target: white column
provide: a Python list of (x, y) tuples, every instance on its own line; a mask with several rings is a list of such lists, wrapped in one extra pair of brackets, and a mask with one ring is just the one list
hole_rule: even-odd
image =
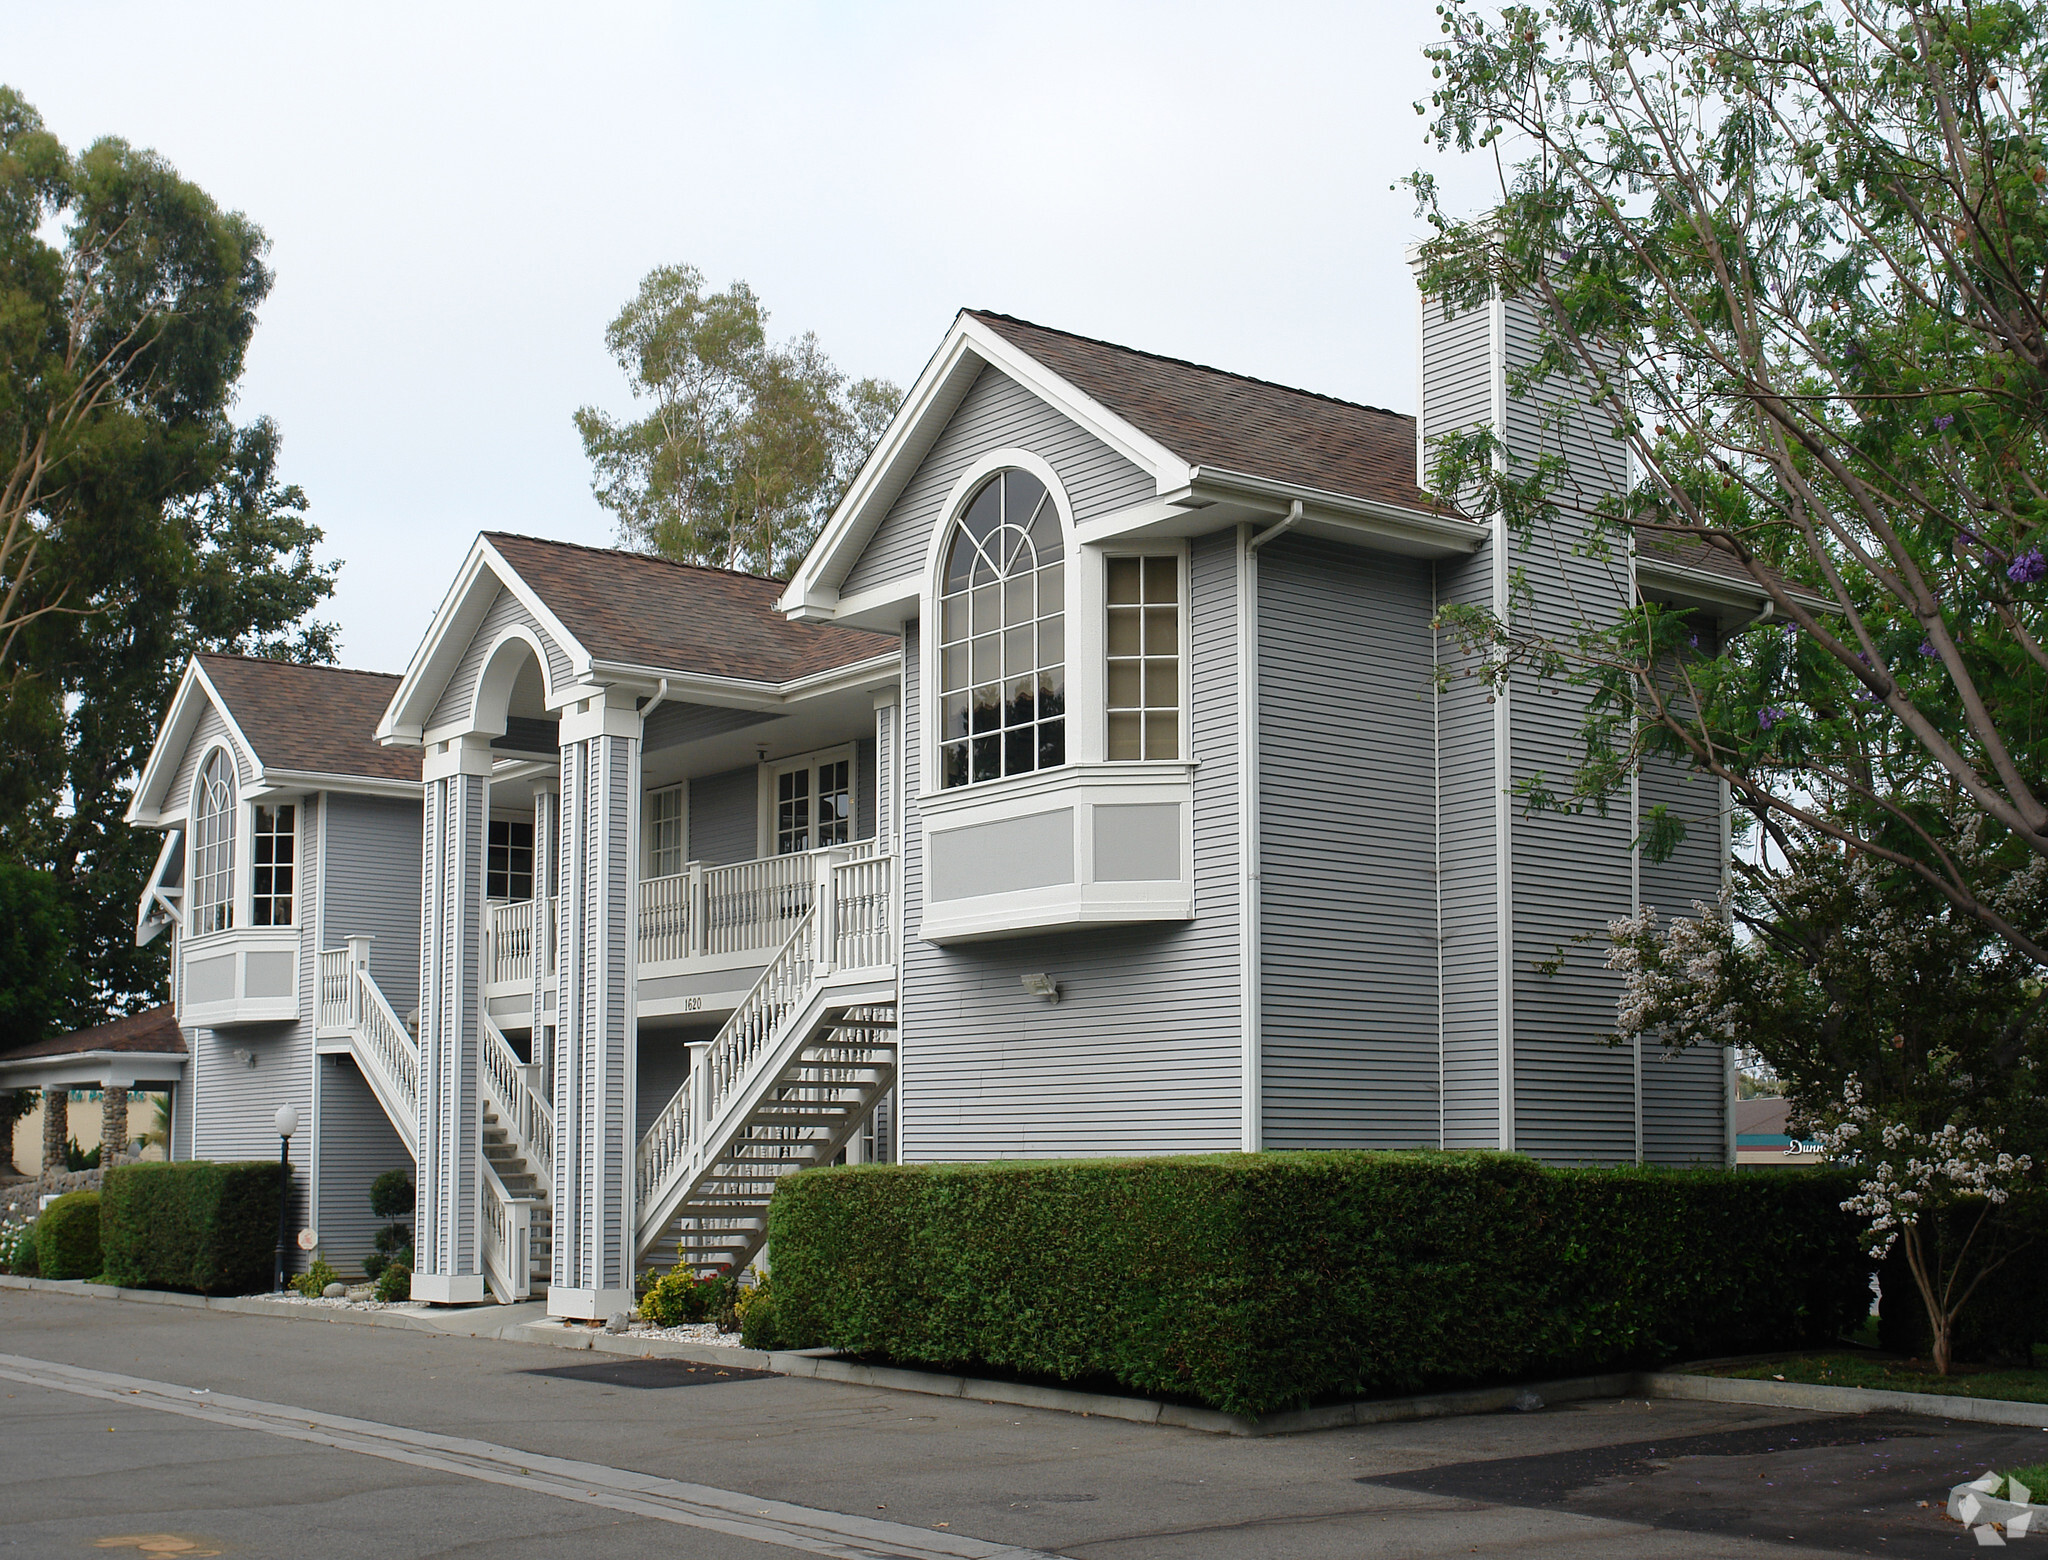
[(555, 998), (559, 939), (553, 924), (554, 904), (559, 885), (560, 852), (559, 841), (560, 798), (556, 792), (543, 786), (534, 793), (534, 919), (532, 949), (531, 1063), (541, 1068), (541, 1078), (551, 1077), (547, 1038), (556, 1021)]
[(594, 688), (564, 709), (561, 721), (560, 851), (554, 1108), (553, 1269), (548, 1301), (550, 1314), (588, 1320), (631, 1309), (633, 1298), (637, 943), (635, 905), (639, 858), (641, 723), (630, 693)]
[(485, 1298), (480, 1255), (480, 969), (490, 754), (487, 737), (472, 736), (434, 745), (425, 756), (419, 1035), (418, 1204), (412, 1298), (437, 1303), (475, 1303)]
[(874, 694), (874, 710), (876, 753), (876, 848), (878, 854), (886, 854), (894, 849), (897, 831), (901, 782), (901, 758), (897, 735), (899, 702), (898, 689), (890, 688)]

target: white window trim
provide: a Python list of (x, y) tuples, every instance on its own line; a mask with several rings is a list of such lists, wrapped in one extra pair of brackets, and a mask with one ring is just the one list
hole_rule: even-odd
[(653, 810), (655, 796), (672, 791), (678, 793), (679, 855), (682, 869), (686, 870), (691, 858), (689, 844), (689, 781), (685, 779), (661, 785), (647, 787), (644, 794), (642, 831), (643, 841), (643, 859), (641, 866), (643, 877), (649, 879), (656, 877), (654, 857), (655, 847)]
[[(1110, 558), (1174, 556), (1177, 560), (1178, 596), (1178, 658), (1180, 754), (1174, 759), (1116, 761), (1146, 764), (1187, 764), (1192, 762), (1192, 647), (1190, 599), (1191, 579), (1190, 547), (1186, 540), (1159, 539), (1148, 545), (1136, 541), (1100, 545), (1096, 577), (1098, 588), (1093, 613), (1101, 639), (1098, 667), (1100, 694), (1096, 707), (1097, 758), (1107, 753), (1107, 633), (1106, 564)], [(1072, 728), (1070, 696), (1070, 734)]]
[[(487, 812), (484, 844), (485, 882), (488, 886), (489, 838), (489, 825), (496, 822), (523, 823), (535, 832), (533, 874), (536, 884), (541, 881), (540, 840), (535, 812), (503, 808), (490, 808)], [(524, 901), (487, 899), (485, 903), (494, 904), (516, 903)]]
[[(802, 768), (814, 769), (821, 764), (845, 761), (848, 765), (849, 842), (857, 838), (860, 803), (859, 768), (856, 743), (847, 743), (761, 763), (757, 769), (757, 859), (766, 859), (776, 854), (776, 781), (780, 774)], [(815, 804), (815, 781), (812, 798)]]
[[(1065, 551), (1066, 766), (1103, 760), (1106, 722), (1102, 717), (1104, 680), (1101, 548), (1082, 546), (1077, 537), (1071, 501), (1058, 473), (1040, 454), (1013, 446), (987, 452), (965, 467), (941, 509), (929, 540), (920, 598), (918, 773), (919, 799), (954, 793), (940, 789), (939, 718), (940, 599), (945, 550), (964, 507), (987, 478), (1004, 469), (1022, 469), (1039, 480), (1053, 500), (1061, 524)], [(954, 788), (957, 792), (983, 792), (1056, 771), (1035, 771), (1033, 776), (1010, 776)], [(1096, 710), (1098, 718), (1075, 721), (1076, 710)]]
[(196, 926), (199, 874), (198, 865), (200, 808), (197, 795), (214, 753), (224, 753), (233, 790), (233, 813), (230, 820), (233, 837), (226, 902), (230, 911), (228, 927), (191, 936), (216, 936), (222, 931), (239, 929), (248, 926), (249, 909), (242, 883), (242, 870), (249, 848), (247, 819), (250, 815), (236, 751), (226, 740), (215, 739), (202, 751), (195, 766), (186, 801), (188, 815), (186, 872), (188, 924)]
[[(304, 797), (294, 794), (264, 792), (261, 796), (242, 798), (237, 822), (238, 852), (235, 874), (236, 927), (257, 930), (299, 929), (302, 925), (303, 853), (300, 848), (303, 839)], [(274, 809), (286, 805), (294, 807), (293, 912), (293, 919), (284, 927), (256, 928), (253, 914), (255, 811), (258, 804)]]

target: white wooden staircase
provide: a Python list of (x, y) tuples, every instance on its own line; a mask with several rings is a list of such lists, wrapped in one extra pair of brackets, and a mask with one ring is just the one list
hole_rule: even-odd
[[(895, 859), (890, 855), (822, 861), (817, 890), (750, 992), (712, 1040), (694, 1049), (689, 1076), (640, 1140), (635, 1160), (635, 1265), (681, 1265), (700, 1272), (742, 1266), (765, 1241), (767, 1203), (781, 1176), (835, 1160), (896, 1081)], [(537, 1066), (522, 1062), (497, 1025), (484, 1015), (480, 1074), (483, 1265), (494, 1297), (507, 1304), (545, 1292), (550, 1272), (554, 1121)], [(399, 1137), (418, 1159), (419, 1046), (370, 975), (367, 940), (356, 939), (346, 949), (321, 952), (317, 1036), (346, 1045)]]
[(895, 1082), (897, 1054), (895, 1012), (894, 857), (879, 855), (829, 865), (830, 880), (801, 914), (759, 980), (711, 1041), (695, 1049), (689, 1075), (642, 1138), (636, 1157), (636, 1265), (673, 1263), (702, 1273), (749, 1262), (765, 1241), (767, 1203), (780, 1177), (836, 1159)]

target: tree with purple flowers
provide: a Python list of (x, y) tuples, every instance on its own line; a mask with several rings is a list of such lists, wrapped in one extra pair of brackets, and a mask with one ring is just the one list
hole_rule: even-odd
[[(1528, 806), (1604, 806), (1652, 754), (1718, 776), (1784, 862), (1826, 841), (1906, 875), (2036, 965), (2048, 964), (2048, 924), (2015, 916), (1995, 886), (2048, 849), (2048, 12), (2016, 0), (1606, 0), (1545, 10), (1444, 0), (1429, 132), (1440, 148), (1487, 152), (1502, 170), (1499, 200), (1483, 213), (1449, 211), (1426, 173), (1412, 181), (1435, 233), (1422, 252), (1425, 288), (1457, 310), (1506, 292), (1530, 301), (1542, 324), (1541, 352), (1513, 388), (1560, 381), (1610, 414), (1640, 477), (1626, 497), (1590, 505), (1557, 461), (1519, 465), (1483, 430), (1443, 440), (1431, 454), (1433, 489), (1505, 518), (1526, 547), (1547, 548), (1562, 516), (1577, 535), (1588, 515), (1610, 549), (1702, 548), (1752, 581), (1769, 612), (1725, 634), (1678, 607), (1648, 603), (1546, 635), (1510, 614), (1447, 608), (1442, 623), (1479, 670), (1503, 682), (1520, 667), (1584, 689), (1584, 751), (1571, 785), (1530, 780)], [(1655, 854), (1707, 820), (1656, 817), (1644, 843)]]

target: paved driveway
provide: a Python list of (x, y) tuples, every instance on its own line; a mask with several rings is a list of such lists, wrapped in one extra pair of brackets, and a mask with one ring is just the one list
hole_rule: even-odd
[(1954, 1478), (2048, 1441), (2042, 1433), (1639, 1400), (1257, 1440), (654, 1361), (618, 1365), (542, 1347), (0, 1290), (0, 1464), (7, 1472), (0, 1554), (219, 1554), (270, 1556), (737, 1556), (807, 1553), (963, 1560), (1041, 1554), (1091, 1559), (1515, 1555), (1665, 1557), (1956, 1553), (1976, 1546), (1917, 1499), (1936, 1500)]

